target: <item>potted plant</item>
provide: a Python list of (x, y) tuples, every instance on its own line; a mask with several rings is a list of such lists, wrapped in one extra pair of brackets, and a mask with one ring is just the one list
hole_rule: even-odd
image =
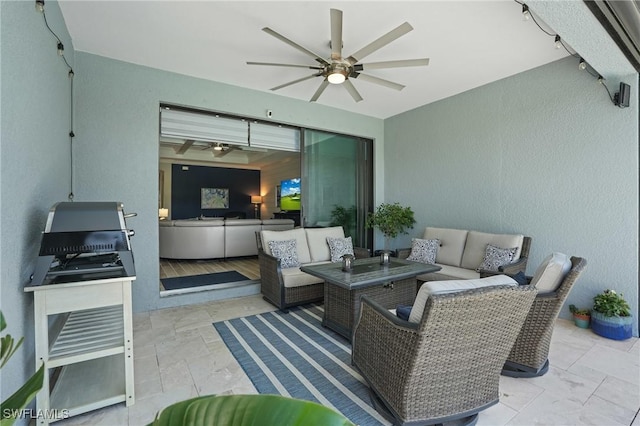
[(384, 203), (379, 205), (374, 213), (369, 213), (366, 222), (367, 228), (377, 228), (381, 231), (385, 238), (385, 242), (384, 247), (385, 251), (389, 251), (389, 243), (391, 238), (395, 238), (402, 233), (407, 234), (407, 229), (411, 229), (416, 222), (414, 218), (414, 213), (410, 207), (404, 207), (397, 203)]
[(592, 319), (591, 325), (594, 332), (601, 336), (616, 340), (623, 340), (631, 337), (633, 318), (631, 314), (629, 305), (622, 295), (617, 293), (614, 290), (608, 289), (594, 297), (594, 304), (591, 315)]
[(590, 318), (590, 310), (585, 308), (578, 308), (574, 305), (572, 303), (569, 307), (570, 312), (572, 313), (575, 325), (579, 327), (584, 329), (589, 328)]

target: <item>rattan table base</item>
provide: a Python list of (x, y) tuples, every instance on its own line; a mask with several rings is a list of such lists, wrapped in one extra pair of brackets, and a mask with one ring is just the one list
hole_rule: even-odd
[(324, 318), (322, 324), (351, 340), (352, 329), (359, 315), (360, 309), (360, 296), (367, 295), (378, 303), (388, 309), (395, 309), (398, 304), (411, 305), (416, 297), (417, 289), (417, 279), (413, 277), (389, 282), (382, 282), (370, 286), (347, 289), (328, 282), (324, 283)]

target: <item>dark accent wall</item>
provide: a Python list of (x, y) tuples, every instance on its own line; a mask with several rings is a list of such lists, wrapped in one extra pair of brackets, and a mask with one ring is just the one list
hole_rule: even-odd
[[(250, 203), (250, 195), (260, 195), (260, 170), (254, 170), (173, 164), (172, 166), (171, 193), (172, 219), (182, 219), (198, 217), (202, 215), (211, 217), (218, 216), (223, 217), (226, 213), (237, 212), (242, 212), (246, 214), (246, 218), (254, 218), (254, 205)], [(229, 209), (201, 209), (201, 188), (229, 188)], [(189, 168), (183, 171), (183, 167)]]

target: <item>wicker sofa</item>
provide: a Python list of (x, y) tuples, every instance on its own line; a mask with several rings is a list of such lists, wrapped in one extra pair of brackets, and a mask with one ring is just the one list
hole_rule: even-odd
[[(459, 279), (475, 279), (480, 278), (480, 273), (477, 269), (484, 261), (487, 245), (503, 248), (517, 248), (512, 262), (499, 268), (498, 272), (514, 275), (521, 271), (525, 272), (532, 238), (519, 234), (496, 234), (465, 230), (444, 228), (426, 227), (422, 239), (427, 240), (436, 239), (440, 241), (434, 263), (442, 268), (437, 273), (424, 274), (417, 277), (419, 281), (435, 281)], [(411, 252), (411, 248), (398, 249), (398, 258), (408, 258)]]
[(292, 229), (294, 225), (293, 219), (251, 219), (195, 218), (180, 220), (165, 220), (159, 222), (159, 254), (161, 258), (178, 259), (209, 259), (248, 256), (257, 256), (257, 248), (255, 242), (255, 233), (263, 229), (278, 230)]
[[(301, 271), (299, 266), (283, 268), (281, 259), (273, 255), (269, 245), (270, 241), (288, 241), (295, 240), (296, 255), (299, 265), (323, 263), (330, 263), (331, 253), (326, 237), (344, 238), (344, 232), (342, 227), (312, 228), (296, 228), (291, 230), (281, 231), (262, 230), (256, 234), (261, 282), (261, 290), (263, 298), (282, 310), (301, 304), (324, 300), (324, 283), (322, 279), (312, 276)], [(353, 250), (356, 258), (368, 257), (370, 255), (367, 249), (354, 247)]]

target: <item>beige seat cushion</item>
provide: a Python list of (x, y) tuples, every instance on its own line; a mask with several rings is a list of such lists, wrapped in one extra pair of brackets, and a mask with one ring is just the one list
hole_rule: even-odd
[[(297, 287), (314, 284), (323, 283), (323, 279), (314, 276), (306, 273), (302, 272), (299, 267), (290, 268), (282, 269), (282, 275), (283, 279), (284, 287), (288, 288)], [(328, 262), (318, 262), (317, 264), (330, 263)]]
[(473, 231), (469, 231), (467, 237), (466, 243), (461, 263), (461, 267), (469, 269), (476, 269), (482, 264), (484, 257), (486, 248), (488, 244), (501, 248), (509, 249), (510, 248), (517, 248), (513, 260), (518, 260), (520, 257), (524, 236), (520, 234), (495, 234)]
[(428, 282), (422, 285), (415, 299), (409, 318), (409, 322), (419, 323), (422, 318), (426, 302), (429, 296), (433, 294), (437, 294), (457, 292), (467, 290), (484, 287), (500, 285), (505, 285), (518, 286), (517, 282), (511, 278), (505, 275), (496, 275), (485, 278), (469, 280), (458, 280), (436, 281)]
[(329, 261), (331, 257), (330, 249), (327, 241), (327, 237), (340, 238), (344, 238), (344, 232), (342, 226), (334, 226), (336, 227), (318, 228), (305, 228), (304, 230), (306, 234), (311, 260), (313, 262)]
[(547, 293), (555, 291), (571, 268), (572, 264), (569, 256), (561, 253), (554, 252), (545, 258), (541, 264), (540, 264), (531, 280), (530, 285), (534, 285), (538, 290), (538, 294)]
[(424, 234), (424, 239), (440, 239), (440, 245), (436, 257), (436, 264), (444, 264), (458, 267), (460, 266), (468, 231), (455, 229), (426, 227)]
[(440, 281), (444, 280), (467, 279), (476, 279), (480, 278), (480, 273), (474, 270), (457, 267), (441, 264), (436, 264), (436, 266), (440, 266), (441, 270), (437, 272), (418, 275), (416, 279), (423, 281)]
[(305, 230), (302, 228), (295, 228), (295, 229), (280, 231), (274, 231), (266, 230), (260, 231), (263, 249), (267, 254), (271, 255), (271, 252), (269, 248), (269, 241), (279, 241), (295, 239), (299, 264), (309, 263), (311, 259), (307, 242)]

